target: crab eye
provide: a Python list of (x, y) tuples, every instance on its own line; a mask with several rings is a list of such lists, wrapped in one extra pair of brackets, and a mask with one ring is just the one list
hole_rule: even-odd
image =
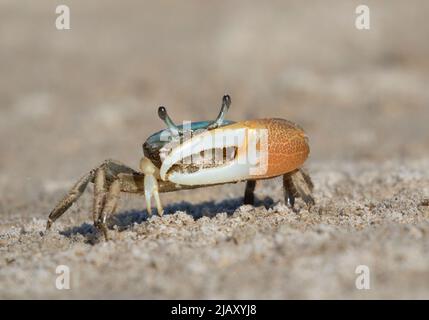
[(160, 106), (158, 109), (158, 115), (161, 119), (165, 121), (165, 120), (167, 116), (167, 112), (165, 107), (164, 106)]
[(207, 129), (210, 130), (220, 127), (222, 124), (231, 104), (231, 97), (228, 95), (224, 95), (222, 99), (222, 103), (220, 111), (216, 119), (212, 123), (208, 125)]
[(158, 109), (158, 116), (159, 116), (161, 120), (163, 120), (166, 125), (172, 134), (172, 135), (176, 136), (183, 133), (180, 130), (171, 119), (168, 114), (166, 109), (164, 106), (160, 106)]

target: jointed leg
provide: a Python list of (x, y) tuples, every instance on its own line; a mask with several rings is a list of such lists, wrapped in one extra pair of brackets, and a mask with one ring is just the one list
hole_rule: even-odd
[(254, 192), (256, 185), (256, 180), (248, 180), (247, 179), (246, 184), (244, 199), (244, 204), (247, 204), (254, 205)]
[(100, 167), (96, 170), (96, 172), (94, 182), (94, 192), (93, 213), (93, 217), (94, 225), (97, 226), (97, 223), (103, 209), (105, 203), (106, 197), (106, 181), (105, 172), (104, 168)]
[(97, 220), (94, 220), (94, 224), (98, 227), (98, 229), (102, 231), (106, 240), (108, 240), (108, 232), (106, 222), (107, 218), (115, 212), (117, 205), (120, 193), (120, 180), (118, 179), (113, 181), (109, 188), (109, 190), (105, 199), (105, 203), (100, 215), (97, 218)]
[(82, 195), (86, 188), (89, 182), (93, 180), (95, 174), (95, 170), (91, 170), (90, 172), (85, 175), (80, 179), (78, 181), (72, 188), (68, 193), (57, 205), (52, 211), (49, 216), (47, 223), (46, 229), (48, 230), (57, 219), (62, 216), (67, 209)]
[[(85, 190), (89, 182), (93, 182), (95, 184), (94, 191), (94, 207), (93, 218), (96, 226), (100, 225), (99, 221), (105, 222), (107, 215), (114, 211), (115, 205), (116, 194), (119, 194), (118, 189), (120, 190), (120, 181), (116, 182), (121, 174), (132, 175), (139, 175), (139, 173), (131, 168), (113, 160), (107, 160), (96, 168), (91, 170), (78, 181), (68, 193), (57, 205), (52, 211), (49, 216), (46, 229), (48, 230), (52, 225), (82, 194)], [(139, 190), (140, 186), (136, 186), (136, 192), (141, 192), (144, 190)], [(106, 188), (110, 185), (109, 192), (106, 196)], [(103, 222), (100, 226), (103, 227)]]
[(299, 196), (298, 195), (297, 191), (293, 184), (290, 174), (286, 174), (283, 176), (283, 180), (284, 196), (286, 205), (288, 202), (289, 204), (292, 208), (294, 208), (295, 200), (295, 196)]
[(283, 183), (285, 199), (285, 202), (288, 202), (293, 209), (295, 200), (296, 197), (301, 197), (305, 203), (309, 206), (314, 205), (314, 200), (312, 196), (313, 184), (309, 175), (301, 168), (289, 173), (285, 174), (283, 177)]

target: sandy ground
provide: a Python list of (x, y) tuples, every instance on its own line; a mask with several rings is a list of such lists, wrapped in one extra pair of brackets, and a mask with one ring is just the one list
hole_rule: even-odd
[[(110, 1), (62, 1), (71, 7), (71, 31), (55, 30), (55, 1), (11, 1), (0, 1), (0, 298), (369, 298), (429, 298), (429, 90), (428, 1), (366, 1), (371, 10), (371, 30), (359, 31), (354, 28), (356, 1), (322, 1), (306, 5), (299, 1), (245, 1), (201, 3)], [(47, 216), (55, 204), (80, 176), (109, 157), (137, 167), (144, 138), (164, 126), (155, 113), (158, 105), (166, 105), (175, 121), (213, 119), (217, 114), (221, 96), (226, 92), (232, 95), (233, 102), (228, 118), (234, 120), (268, 117), (283, 117), (303, 125), (311, 140), (311, 155), (306, 165), (314, 180), (316, 205), (309, 210), (298, 200), (298, 214), (284, 205), (280, 181), (276, 179), (259, 184), (256, 192), (258, 200), (255, 206), (242, 206), (243, 183), (162, 195), (167, 215), (147, 217), (143, 197), (123, 195), (116, 217), (111, 221), (111, 241), (105, 243), (98, 238), (91, 223), (92, 188), (55, 224), (52, 231), (42, 236)], [(67, 265), (71, 273), (71, 290), (58, 290), (55, 286), (57, 265)], [(367, 265), (370, 271), (370, 290), (358, 290), (355, 285), (358, 265)]]

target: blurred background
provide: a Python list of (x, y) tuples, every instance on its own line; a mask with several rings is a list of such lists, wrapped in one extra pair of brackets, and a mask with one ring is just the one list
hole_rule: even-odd
[[(27, 1), (1, 0), (0, 5), (0, 189), (3, 195), (32, 190), (39, 187), (42, 180), (48, 188), (56, 181), (73, 179), (106, 158), (117, 159), (135, 167), (142, 153), (141, 146), (147, 136), (164, 126), (156, 114), (158, 105), (166, 105), (174, 121), (213, 119), (217, 114), (222, 94), (229, 93), (234, 101), (227, 117), (232, 120), (266, 117), (281, 117), (295, 121), (305, 128), (311, 139), (311, 161), (335, 159), (380, 161), (392, 158), (425, 157), (429, 146), (429, 131), (427, 127), (429, 112), (429, 27), (427, 22), (429, 5), (428, 1), (364, 1), (370, 8), (370, 30), (355, 29), (356, 7), (362, 1), (315, 1), (305, 4), (301, 1), (183, 1)], [(71, 30), (57, 30), (55, 8), (60, 4), (69, 5), (71, 13)]]
[[(143, 297), (320, 297), (322, 293), (338, 297), (337, 287), (353, 295), (354, 268), (369, 256), (375, 261), (378, 283), (384, 283), (385, 296), (402, 297), (404, 285), (412, 296), (418, 286), (427, 298), (427, 253), (427, 237), (416, 241), (421, 232), (412, 226), (395, 226), (391, 229), (365, 229), (358, 242), (346, 227), (351, 225), (358, 230), (373, 224), (422, 221), (421, 234), (427, 229), (428, 212), (422, 200), (428, 186), (423, 173), (429, 157), (429, 2), (425, 0), (307, 1), (107, 1), (0, 0), (0, 251), (9, 257), (0, 261), (3, 297), (34, 296), (49, 289), (52, 297), (58, 297), (48, 273), (66, 257), (76, 261), (75, 270), (81, 269), (82, 286), (96, 297), (111, 295), (131, 295), (127, 288), (147, 291)], [(222, 220), (222, 214), (210, 220), (194, 219), (179, 214), (156, 220), (146, 228), (142, 212), (130, 216), (128, 226), (135, 222), (141, 224), (114, 236), (135, 239), (131, 252), (126, 241), (111, 242), (106, 246), (88, 246), (80, 233), (90, 233), (91, 226), (82, 221), (90, 221), (91, 193), (86, 194), (59, 223), (59, 231), (76, 225), (78, 231), (52, 235), (49, 256), (47, 243), (42, 243), (39, 233), (51, 208), (78, 177), (108, 158), (117, 159), (137, 169), (142, 153), (141, 145), (150, 134), (165, 127), (157, 115), (157, 106), (165, 105), (175, 122), (215, 119), (224, 93), (232, 95), (232, 105), (227, 118), (233, 120), (269, 117), (285, 118), (300, 124), (310, 136), (311, 154), (307, 166), (315, 174), (317, 207), (297, 217), (284, 206), (267, 213), (258, 209), (252, 216), (263, 217), (248, 225), (249, 235), (233, 225), (237, 219)], [(163, 201), (185, 211), (197, 205), (201, 217), (208, 208), (212, 217), (229, 205), (231, 214), (241, 203), (242, 185), (163, 195)], [(248, 237), (231, 250), (227, 240), (214, 243), (213, 237), (202, 228), (204, 224)], [(189, 226), (184, 232), (202, 233), (200, 252), (194, 247), (195, 239), (179, 240), (181, 229), (157, 238), (156, 232), (165, 230), (181, 219)], [(69, 5), (71, 13), (71, 30), (57, 30), (55, 7), (61, 4)], [(370, 7), (370, 30), (355, 29), (356, 7), (364, 3)], [(279, 183), (272, 182), (258, 192), (277, 199), (282, 197)], [(121, 212), (143, 208), (143, 199), (121, 202)], [(232, 261), (218, 267), (212, 254), (222, 258), (223, 251), (236, 265), (236, 273), (230, 273)], [(286, 254), (280, 255), (278, 248), (266, 250), (273, 242), (272, 234)], [(93, 268), (86, 263), (93, 253), (100, 255)], [(303, 233), (312, 225), (318, 228), (321, 221), (330, 226)], [(242, 258), (250, 250), (246, 245), (256, 249), (257, 254)], [(417, 160), (416, 170), (402, 171)], [(276, 230), (279, 221), (283, 221), (285, 233)], [(331, 258), (325, 249), (334, 242)], [(341, 225), (342, 238), (332, 225)], [(226, 200), (218, 206), (204, 202)], [(386, 233), (391, 241), (386, 250)], [(126, 277), (116, 270), (128, 270)], [(29, 278), (45, 285), (38, 287)], [(362, 168), (371, 174), (361, 176)], [(203, 274), (213, 275), (209, 282)], [(100, 264), (106, 268), (98, 274)], [(140, 240), (152, 236), (155, 240)]]

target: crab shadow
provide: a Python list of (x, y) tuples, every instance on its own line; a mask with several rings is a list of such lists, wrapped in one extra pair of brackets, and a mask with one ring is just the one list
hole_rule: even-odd
[[(243, 198), (241, 197), (225, 200), (220, 202), (208, 201), (197, 204), (193, 204), (189, 202), (184, 201), (165, 206), (164, 209), (164, 215), (174, 214), (179, 211), (184, 212), (189, 215), (195, 220), (205, 217), (211, 218), (215, 216), (219, 213), (227, 213), (228, 216), (232, 215), (243, 203)], [(147, 210), (132, 210), (128, 211), (122, 212), (116, 214), (109, 219), (109, 229), (112, 229), (114, 225), (118, 231), (122, 231), (128, 229), (135, 224), (140, 224), (144, 222), (150, 217), (147, 212)], [(97, 236), (98, 232), (92, 224), (84, 223), (82, 225), (70, 228), (60, 232), (60, 234), (69, 238), (76, 235), (81, 235), (87, 238), (88, 241), (92, 243)], [(266, 197), (261, 200), (255, 198), (255, 207), (263, 206), (268, 209), (274, 205), (274, 200), (270, 197)]]

